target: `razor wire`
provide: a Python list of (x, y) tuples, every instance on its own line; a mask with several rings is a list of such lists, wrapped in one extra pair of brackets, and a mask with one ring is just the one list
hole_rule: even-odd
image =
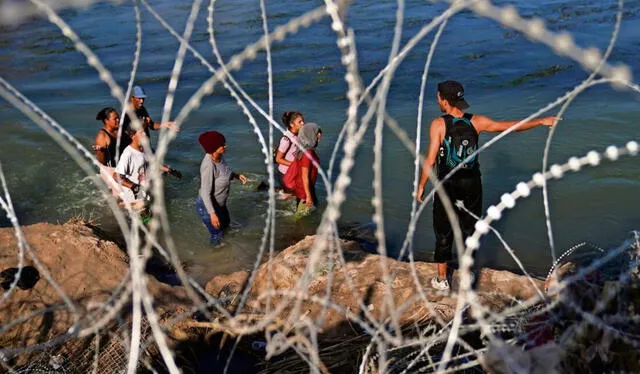
[[(472, 157), (488, 148), (526, 121), (559, 106), (559, 116), (587, 88), (603, 84), (639, 91), (627, 66), (608, 63), (622, 20), (624, 2), (619, 0), (613, 33), (604, 56), (595, 48), (580, 48), (568, 33), (556, 33), (546, 28), (541, 19), (523, 19), (515, 7), (494, 5), (488, 0), (446, 1), (451, 6), (424, 27), (404, 46), (400, 45), (404, 16), (404, 0), (398, 0), (392, 45), (387, 64), (366, 88), (363, 84), (357, 63), (356, 37), (343, 15), (351, 3), (326, 0), (324, 7), (309, 12), (269, 31), (265, 2), (260, 0), (263, 37), (225, 62), (216, 45), (213, 26), (214, 0), (209, 5), (208, 28), (212, 50), (220, 67), (216, 70), (189, 43), (201, 2), (194, 0), (182, 37), (169, 27), (146, 0), (142, 0), (145, 7), (180, 43), (170, 79), (161, 122), (168, 122), (187, 50), (195, 55), (211, 75), (179, 111), (175, 126), (180, 127), (219, 82), (223, 85), (246, 116), (261, 145), (269, 178), (268, 208), (259, 253), (235, 314), (229, 314), (181, 268), (170, 233), (159, 166), (177, 132), (161, 130), (156, 154), (145, 151), (150, 159), (154, 216), (149, 229), (142, 228), (136, 219), (130, 226), (103, 186), (99, 186), (126, 237), (130, 268), (121, 285), (101, 307), (108, 314), (98, 326), (81, 326), (87, 322), (60, 286), (56, 287), (76, 321), (67, 334), (30, 347), (0, 348), (0, 357), (44, 350), (78, 336), (98, 335), (98, 330), (114, 319), (127, 301), (131, 301), (133, 309), (127, 363), (127, 372), (134, 373), (140, 362), (143, 318), (168, 370), (175, 373), (178, 369), (167, 341), (166, 330), (154, 308), (144, 269), (152, 249), (157, 247), (174, 266), (187, 289), (195, 310), (206, 311), (212, 305), (225, 316), (224, 326), (241, 336), (259, 332), (273, 324), (282, 312), (293, 305), (286, 322), (272, 329), (276, 333), (267, 337), (267, 351), (272, 355), (291, 349), (315, 372), (327, 372), (319, 354), (318, 329), (313, 320), (301, 313), (302, 301), (311, 301), (338, 312), (372, 336), (360, 366), (360, 372), (365, 372), (367, 363), (375, 358), (380, 373), (390, 370), (388, 349), (415, 343), (419, 353), (403, 371), (408, 371), (426, 355), (430, 369), (445, 372), (476, 366), (481, 350), (457, 355), (453, 353), (454, 345), (462, 344), (463, 314), (468, 309), (477, 321), (473, 326), (490, 340), (499, 351), (505, 342), (491, 330), (492, 324), (544, 301), (546, 297), (536, 286), (538, 296), (500, 313), (491, 312), (482, 303), (477, 292), (471, 289), (473, 254), (480, 246), (480, 238), (491, 231), (500, 236), (490, 224), (498, 220), (521, 199), (529, 196), (534, 188), (542, 188), (551, 255), (554, 259), (550, 274), (575, 247), (556, 259), (546, 181), (560, 179), (570, 172), (578, 172), (586, 166), (596, 167), (604, 160), (615, 162), (621, 157), (638, 155), (638, 143), (632, 139), (622, 147), (610, 146), (602, 152), (591, 151), (582, 157), (572, 157), (564, 164), (554, 164), (547, 169), (549, 149), (555, 129), (550, 130), (544, 152), (542, 170), (529, 181), (517, 183), (514, 192), (504, 194), (497, 205), (490, 206), (476, 224), (476, 232), (463, 242), (454, 209), (454, 202), (450, 201), (433, 175), (428, 176), (434, 187), (419, 207), (413, 199), (408, 227), (401, 251), (409, 254), (412, 273), (418, 293), (411, 301), (419, 301), (432, 311), (434, 304), (426, 299), (433, 292), (423, 288), (416, 273), (413, 255), (413, 237), (418, 218), (435, 192), (442, 199), (453, 227), (460, 261), (460, 285), (455, 316), (450, 322), (438, 321), (441, 329), (432, 336), (415, 338), (403, 335), (399, 320), (402, 311), (412, 304), (396, 305), (390, 292), (393, 276), (386, 261), (384, 217), (382, 193), (382, 160), (383, 130), (386, 125), (414, 156), (413, 193), (415, 199), (421, 162), (420, 147), (421, 111), (431, 59), (448, 20), (465, 8), (551, 48), (555, 53), (580, 63), (590, 74), (584, 81), (482, 146)], [(252, 324), (243, 322), (242, 309), (262, 258), (267, 254), (267, 261), (274, 259), (275, 211), (273, 148), (273, 128), (285, 132), (273, 117), (273, 73), (271, 49), (273, 44), (295, 36), (301, 27), (306, 27), (328, 15), (345, 72), (349, 106), (327, 170), (320, 168), (319, 173), (326, 188), (328, 205), (323, 213), (304, 273), (292, 290), (271, 290), (258, 296), (269, 299), (263, 319)], [(328, 285), (325, 297), (310, 294), (309, 287), (316, 267), (325, 256), (346, 270), (346, 263), (338, 238), (337, 224), (345, 201), (357, 150), (374, 117), (373, 207), (382, 277), (386, 285), (385, 304), (386, 317), (379, 321), (361, 301), (351, 276), (345, 271), (345, 280), (353, 296), (358, 299), (363, 312), (360, 317), (332, 301)], [(3, 19), (15, 21), (34, 11), (43, 12), (88, 60), (132, 119), (134, 128), (140, 125), (127, 101), (141, 54), (142, 39), (140, 10), (135, 0), (136, 46), (130, 80), (125, 94), (98, 58), (57, 13), (58, 7), (89, 5), (91, 1), (63, 1), (47, 3), (33, 0), (34, 8), (17, 2), (0, 3)], [(386, 102), (395, 71), (416, 44), (437, 28), (437, 32), (425, 62), (421, 83), (415, 141), (410, 138), (386, 111)], [(73, 136), (0, 76), (0, 95), (38, 124), (69, 153), (88, 176), (95, 174), (96, 161)], [(231, 72), (240, 71), (245, 62), (255, 59), (260, 51), (265, 51), (268, 76), (268, 107), (266, 111), (236, 82)], [(32, 253), (17, 221), (3, 173), (0, 169), (5, 198), (0, 201), (15, 230), (18, 241), (19, 272), (0, 302), (6, 302), (16, 287), (24, 263), (25, 249), (55, 289), (57, 283)], [(590, 313), (569, 299), (562, 301), (588, 321), (577, 328), (582, 332), (588, 325), (596, 326), (635, 346), (639, 343), (596, 316), (620, 290), (608, 291), (605, 299)], [(558, 292), (583, 279), (588, 269), (598, 269), (626, 249), (628, 245), (610, 252), (575, 275), (562, 280), (553, 292)], [(269, 124), (267, 140), (248, 107), (256, 109)], [(443, 353), (437, 361), (427, 352), (437, 343), (446, 342)], [(331, 181), (333, 167), (341, 145), (343, 155), (335, 182)], [(508, 244), (503, 240), (504, 247), (532, 282), (531, 277)], [(156, 237), (161, 227), (166, 236), (167, 248), (159, 244)], [(477, 359), (452, 367), (446, 366), (468, 355)], [(501, 352), (510, 367), (520, 367), (505, 351)], [(99, 343), (96, 339), (94, 369), (98, 366)], [(144, 243), (138, 233), (141, 228), (149, 239)], [(274, 296), (285, 297), (272, 309)], [(17, 316), (10, 324), (19, 324), (26, 316)], [(363, 104), (368, 106), (359, 120), (358, 111)], [(620, 279), (621, 285), (630, 275), (631, 267)], [(368, 95), (375, 87), (375, 96)]]

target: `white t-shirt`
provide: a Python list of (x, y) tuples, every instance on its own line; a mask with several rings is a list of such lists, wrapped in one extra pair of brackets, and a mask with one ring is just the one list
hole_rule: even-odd
[(137, 184), (143, 184), (145, 181), (145, 176), (147, 164), (143, 152), (137, 150), (130, 146), (127, 146), (120, 157), (116, 168), (116, 172), (121, 175), (125, 175), (127, 179)]
[[(280, 141), (278, 148), (278, 152), (285, 152), (284, 159), (291, 162), (294, 160), (295, 154), (297, 148), (295, 144), (294, 144), (292, 140), (297, 140), (297, 135), (293, 134), (288, 129), (284, 134)], [(278, 169), (282, 174), (286, 174), (287, 171), (290, 166), (279, 164)]]

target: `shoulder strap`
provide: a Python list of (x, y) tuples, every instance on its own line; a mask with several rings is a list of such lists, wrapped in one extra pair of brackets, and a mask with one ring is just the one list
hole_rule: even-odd
[(447, 132), (452, 125), (453, 125), (453, 121), (454, 117), (448, 114), (446, 114), (442, 116), (443, 120), (444, 118), (446, 129)]
[(468, 120), (471, 121), (471, 120), (473, 116), (473, 114), (469, 113), (464, 113), (463, 117)]
[(105, 134), (111, 138), (112, 138), (111, 134), (103, 128), (99, 129), (105, 133)]
[(283, 134), (282, 138), (287, 140), (288, 141), (288, 145), (284, 153), (285, 158), (286, 156), (289, 151), (291, 147), (293, 142), (292, 141), (288, 136), (284, 135)]

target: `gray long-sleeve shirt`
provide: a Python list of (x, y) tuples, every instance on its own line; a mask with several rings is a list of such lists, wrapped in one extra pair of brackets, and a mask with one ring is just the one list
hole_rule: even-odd
[(201, 184), (199, 192), (199, 196), (201, 197), (209, 214), (215, 213), (214, 204), (221, 207), (226, 206), (226, 202), (229, 195), (229, 189), (230, 183), (233, 173), (230, 167), (222, 159), (217, 163), (213, 161), (209, 154), (206, 154), (201, 163), (200, 170)]

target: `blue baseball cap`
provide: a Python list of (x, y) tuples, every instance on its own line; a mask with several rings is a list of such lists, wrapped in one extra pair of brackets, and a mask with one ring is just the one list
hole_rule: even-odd
[(134, 86), (132, 92), (132, 96), (138, 98), (145, 98), (147, 97), (144, 90), (141, 86)]

